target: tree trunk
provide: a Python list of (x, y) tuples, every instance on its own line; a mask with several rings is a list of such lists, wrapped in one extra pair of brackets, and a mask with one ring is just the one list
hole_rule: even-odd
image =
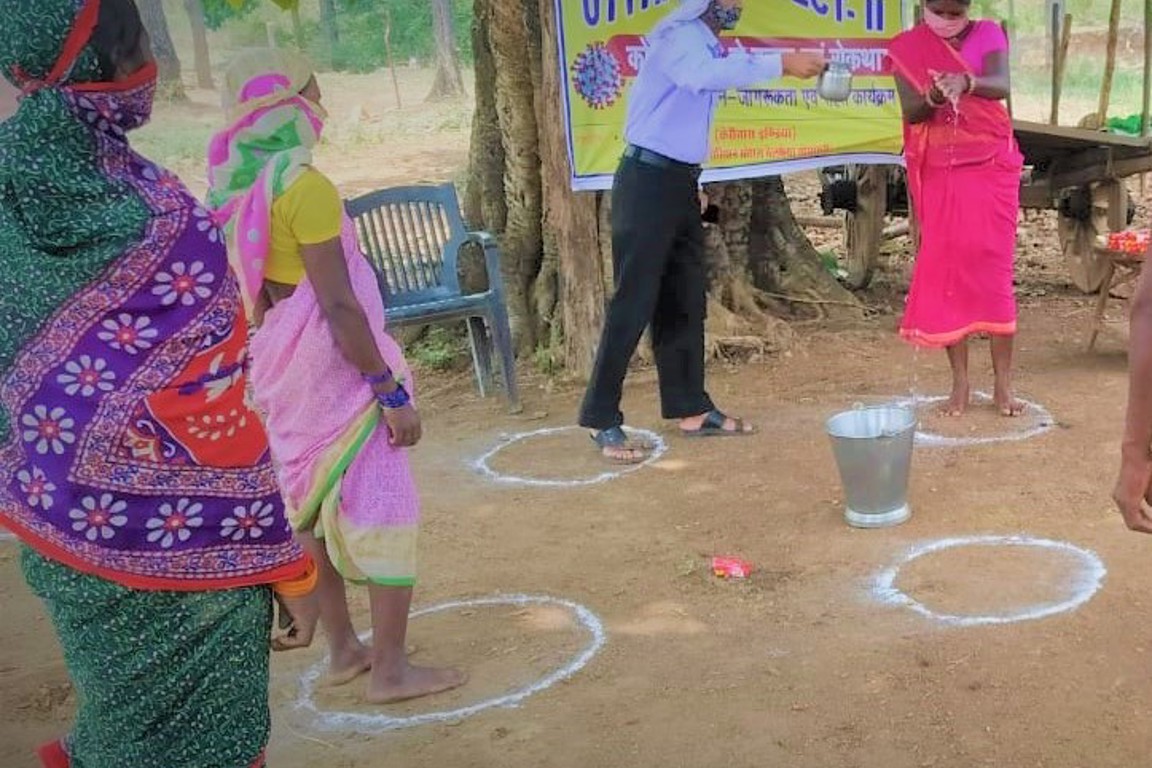
[(191, 27), (193, 42), (194, 60), (198, 87), (211, 90), (214, 86), (211, 69), (211, 63), (204, 10), (202, 0), (184, 0), (184, 5)]
[(471, 227), (501, 234), (505, 228), (507, 216), (503, 177), (505, 160), (495, 96), (496, 68), (487, 32), (489, 24), (487, 0), (477, 0), (472, 30), (475, 83), (475, 103), (469, 154), (470, 168), (464, 203), (464, 213)]
[[(608, 193), (573, 193), (563, 120), (561, 71), (557, 65), (557, 22), (553, 0), (474, 0), (475, 113), (471, 141), (469, 179), (463, 205), (470, 224), (487, 229), (500, 239), (517, 350), (582, 376), (590, 372), (612, 283), (609, 220), (611, 197)], [(721, 225), (709, 228), (707, 240), (710, 287), (708, 342), (710, 353), (722, 355), (751, 346), (765, 352), (786, 344), (791, 331), (779, 317), (860, 316), (860, 304), (824, 268), (819, 256), (795, 220), (780, 178), (714, 185), (712, 189), (721, 210)]]
[(466, 94), (457, 53), (451, 4), (451, 0), (431, 0), (433, 15), (433, 29), (436, 47), (436, 55), (437, 63), (435, 79), (427, 100), (460, 98)]
[(319, 0), (320, 15), (321, 25), (327, 38), (329, 47), (329, 60), (333, 69), (339, 69), (342, 63), (338, 54), (340, 39), (336, 19), (336, 11), (335, 0)]
[(138, 0), (138, 7), (141, 17), (150, 37), (152, 50), (157, 61), (159, 84), (157, 98), (172, 100), (186, 100), (186, 96), (181, 77), (181, 65), (169, 29), (163, 6), (162, 0)]
[[(542, 260), (542, 188), (536, 98), (531, 67), (524, 67), (526, 53), (540, 46), (530, 39), (529, 12), (537, 13), (537, 1), (482, 0), (488, 3), (488, 32), (495, 70), (495, 103), (505, 161), (503, 183), (508, 214), (501, 240), (510, 312), (518, 350), (522, 353), (534, 351), (537, 343), (540, 318), (534, 301), (533, 288)], [(538, 16), (530, 26), (538, 31)]]
[(713, 198), (720, 208), (720, 223), (709, 239), (708, 257), (711, 292), (723, 305), (735, 313), (760, 320), (765, 311), (797, 317), (859, 317), (861, 308), (853, 294), (837, 282), (824, 266), (820, 257), (795, 219), (780, 176), (714, 185)]
[(562, 94), (563, 83), (558, 67), (547, 64), (558, 61), (558, 28), (554, 2), (542, 0), (540, 10), (543, 67), (541, 73), (541, 151), (544, 197), (544, 263), (557, 265), (559, 319), (549, 340), (549, 359), (582, 377), (590, 374), (605, 313), (608, 280), (600, 257), (599, 221), (600, 195), (593, 193), (573, 193), (570, 187), (570, 168), (563, 126), (564, 112)]

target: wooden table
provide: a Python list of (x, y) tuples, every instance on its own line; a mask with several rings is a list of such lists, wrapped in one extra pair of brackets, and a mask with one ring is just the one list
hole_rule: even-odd
[(1087, 348), (1090, 352), (1094, 347), (1100, 332), (1107, 326), (1106, 309), (1110, 299), (1118, 299), (1127, 303), (1129, 297), (1125, 295), (1114, 295), (1117, 290), (1134, 284), (1139, 276), (1145, 259), (1144, 255), (1111, 250), (1104, 245), (1098, 243), (1095, 247), (1095, 251), (1103, 266), (1103, 279), (1092, 317)]

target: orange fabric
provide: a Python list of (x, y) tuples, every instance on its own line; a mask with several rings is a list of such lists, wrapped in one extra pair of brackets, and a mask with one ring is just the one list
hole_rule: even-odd
[(301, 597), (311, 594), (314, 590), (318, 581), (318, 570), (313, 560), (309, 557), (306, 568), (304, 573), (296, 577), (275, 583), (273, 587), (276, 594), (285, 597)]
[(900, 333), (901, 337), (918, 346), (929, 348), (945, 348), (958, 343), (971, 334), (986, 333), (993, 335), (1015, 335), (1018, 325), (1014, 322), (1004, 323), (976, 322), (958, 330), (939, 334), (932, 334), (914, 329), (901, 328)]

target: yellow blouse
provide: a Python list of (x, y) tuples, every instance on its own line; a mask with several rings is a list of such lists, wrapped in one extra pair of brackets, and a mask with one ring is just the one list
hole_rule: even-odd
[(298, 285), (306, 276), (300, 249), (301, 245), (314, 245), (338, 238), (341, 233), (343, 204), (336, 188), (328, 178), (314, 168), (307, 168), (273, 204), (271, 213), (270, 244), (265, 273), (266, 280), (287, 285)]

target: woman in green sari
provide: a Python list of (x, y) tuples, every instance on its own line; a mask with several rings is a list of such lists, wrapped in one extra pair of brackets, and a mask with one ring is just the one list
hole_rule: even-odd
[(77, 693), (78, 711), (70, 734), (40, 750), (48, 768), (249, 768), (262, 765), (269, 728), (268, 661), (273, 585), (302, 578), (310, 565), (288, 530), (262, 426), (245, 404), (246, 332), (238, 286), (229, 272), (222, 237), (209, 215), (174, 176), (131, 150), (126, 134), (148, 120), (157, 77), (144, 28), (132, 0), (0, 0), (0, 76), (21, 91), (16, 111), (0, 124), (0, 523), (22, 539), (24, 576), (48, 609)]

